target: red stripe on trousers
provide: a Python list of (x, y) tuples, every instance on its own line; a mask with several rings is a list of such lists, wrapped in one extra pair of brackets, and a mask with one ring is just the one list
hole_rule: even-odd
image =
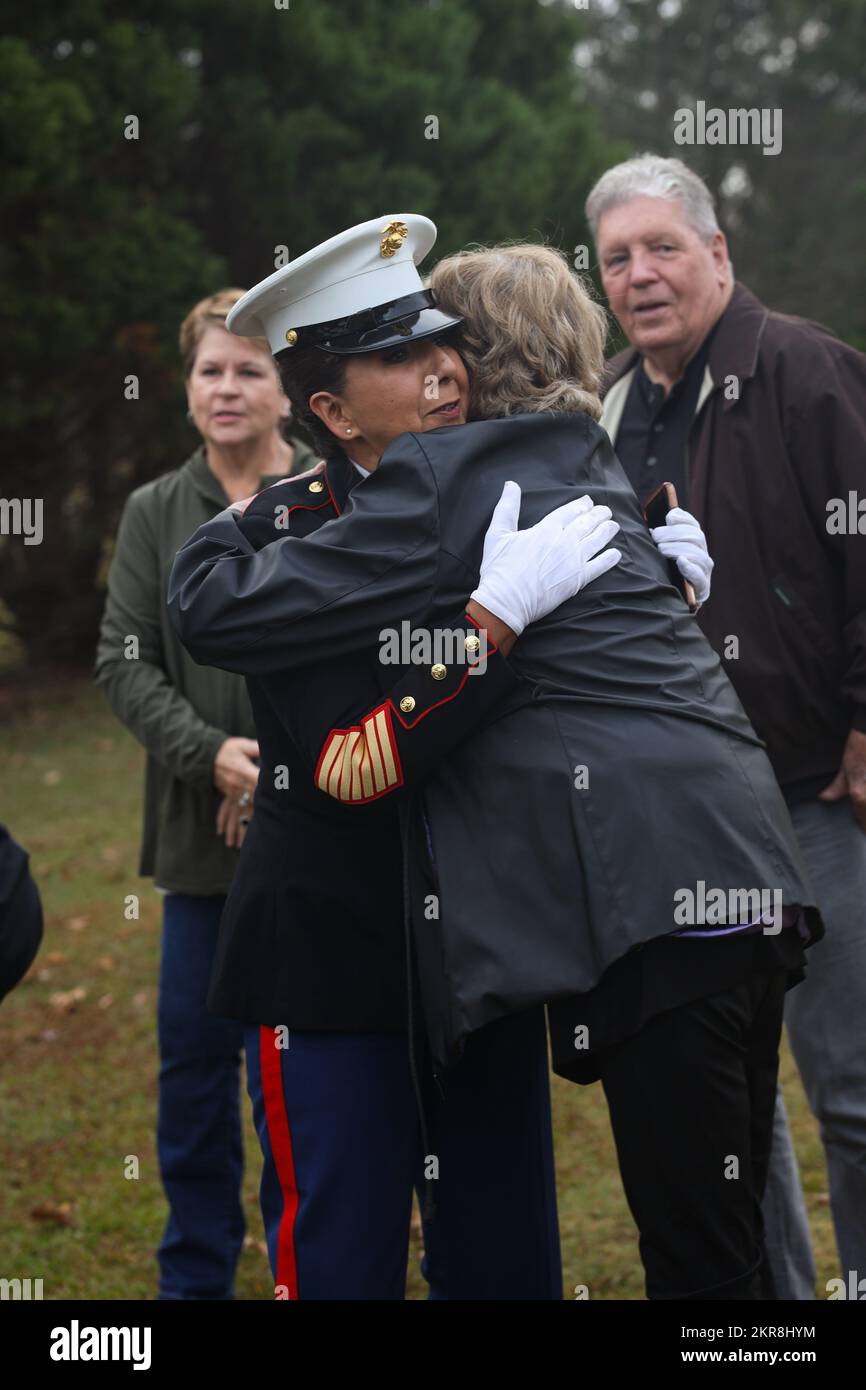
[(283, 1198), (283, 1209), (277, 1234), (276, 1285), (287, 1287), (291, 1301), (298, 1298), (297, 1274), (294, 1238), (294, 1226), (299, 1203), (295, 1174), (291, 1137), (285, 1103), (281, 1065), (281, 1050), (276, 1047), (275, 1029), (264, 1026), (260, 1027), (260, 1061), (266, 1124), (271, 1151)]

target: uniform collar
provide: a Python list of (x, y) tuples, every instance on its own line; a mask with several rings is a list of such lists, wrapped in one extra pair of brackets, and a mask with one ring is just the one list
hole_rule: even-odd
[(327, 480), (338, 511), (342, 512), (348, 499), (350, 493), (362, 480), (356, 466), (342, 450), (338, 449), (326, 459)]

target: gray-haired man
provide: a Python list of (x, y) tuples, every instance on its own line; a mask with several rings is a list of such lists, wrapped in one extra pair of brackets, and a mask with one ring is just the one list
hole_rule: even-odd
[[(632, 346), (608, 363), (603, 422), (642, 503), (661, 481), (674, 481), (682, 504), (702, 522), (715, 563), (712, 595), (699, 617), (768, 752), (784, 792), (826, 924), (827, 936), (812, 951), (807, 979), (787, 996), (786, 1017), (791, 1045), (825, 1146), (833, 1217), (842, 1271), (866, 1272), (866, 553), (866, 359), (817, 324), (772, 312), (735, 280), (707, 186), (679, 160), (644, 155), (608, 170), (589, 195), (586, 212), (596, 242), (604, 290)], [(802, 1193), (780, 1092), (764, 1213), (769, 1257), (780, 1298), (814, 1297), (814, 1268)]]

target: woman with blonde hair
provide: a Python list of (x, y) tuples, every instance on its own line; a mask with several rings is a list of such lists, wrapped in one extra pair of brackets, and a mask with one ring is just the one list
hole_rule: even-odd
[(470, 375), (470, 412), (473, 419), (488, 419), (533, 411), (582, 411), (598, 421), (602, 413), (599, 392), (603, 371), (607, 321), (604, 309), (592, 297), (582, 279), (570, 271), (564, 254), (552, 247), (533, 244), (503, 244), (492, 248), (474, 247), (441, 260), (427, 279), (438, 303), (461, 315), (460, 351)]
[[(394, 629), (437, 635), (469, 582), (474, 602), (502, 618), (517, 639), (508, 657), (516, 684), (458, 747), (432, 735), (445, 704), (464, 698), (481, 634), (466, 632), (466, 659), (419, 664), (340, 726), (301, 719), (285, 701), (282, 718), (308, 753), (317, 789), (351, 807), (402, 791), (406, 896), (432, 1054), (444, 1082), (467, 1040), (502, 1019), (550, 1003), (558, 1070), (579, 1080), (604, 1080), (627, 1195), (637, 1221), (650, 1298), (758, 1298), (766, 1294), (759, 1205), (767, 1159), (784, 991), (803, 966), (803, 940), (820, 933), (787, 814), (766, 756), (713, 652), (669, 578), (598, 418), (604, 318), (562, 256), (546, 247), (505, 246), (448, 257), (432, 274), (428, 301), (386, 289), (374, 256), (347, 266), (334, 261), (333, 240), (297, 263), (295, 283), (264, 281), (233, 316), (236, 332), (264, 324), (297, 416), (330, 435), (369, 474), (345, 514), (302, 541), (266, 534), (281, 489), (272, 490), (199, 532), (179, 554), (172, 577), (172, 614), (184, 640), (200, 658), (248, 672), (303, 671), (337, 653), (367, 655)], [(521, 555), (527, 527), (552, 507), (587, 495), (612, 513), (621, 560), (537, 622), (490, 559)], [(382, 345), (383, 332), (432, 304), (463, 323), (444, 401), (412, 342)], [(697, 536), (679, 554), (699, 583), (706, 568)], [(418, 430), (425, 392), (450, 428)], [(543, 585), (556, 586), (557, 568), (538, 556)], [(457, 424), (463, 389), (468, 389), (470, 424)], [(350, 298), (366, 275), (367, 310)], [(724, 1169), (733, 1154), (739, 1182)]]

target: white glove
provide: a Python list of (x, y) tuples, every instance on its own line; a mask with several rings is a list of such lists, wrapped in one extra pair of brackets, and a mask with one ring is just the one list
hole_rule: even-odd
[(694, 588), (699, 607), (709, 597), (711, 585), (711, 572), (715, 564), (708, 552), (706, 538), (696, 518), (682, 508), (676, 506), (667, 513), (665, 525), (649, 529), (651, 537), (665, 557), (676, 560), (677, 567), (682, 575)]
[(479, 584), (471, 597), (519, 635), (527, 625), (547, 615), (621, 560), (620, 550), (602, 550), (620, 529), (607, 506), (594, 506), (590, 497), (585, 495), (554, 510), (532, 527), (517, 531), (522, 492), (518, 484), (509, 481), (505, 484), (485, 537)]

